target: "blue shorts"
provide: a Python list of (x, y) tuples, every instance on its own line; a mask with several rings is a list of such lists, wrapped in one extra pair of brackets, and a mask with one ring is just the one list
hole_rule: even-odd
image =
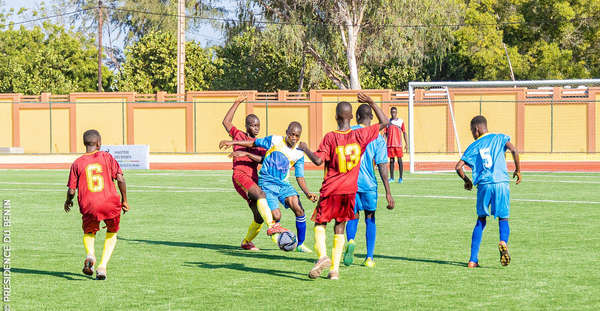
[(285, 203), (285, 198), (293, 196), (298, 196), (297, 191), (288, 183), (283, 182), (279, 183), (267, 182), (261, 181), (259, 178), (259, 185), (265, 194), (270, 210), (274, 210), (279, 208), (279, 202), (286, 208), (290, 208)]
[(493, 215), (494, 217), (503, 218), (509, 218), (510, 208), (509, 183), (492, 183), (490, 184), (481, 184), (477, 186), (477, 200), (476, 207), (478, 216), (481, 217)]
[(375, 211), (377, 207), (377, 199), (378, 195), (376, 191), (371, 191), (367, 192), (357, 192), (356, 195), (354, 211), (356, 213), (363, 210), (368, 211)]

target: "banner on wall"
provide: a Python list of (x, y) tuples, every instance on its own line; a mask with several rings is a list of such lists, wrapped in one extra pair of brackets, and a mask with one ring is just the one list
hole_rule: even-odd
[(110, 153), (124, 170), (131, 169), (149, 169), (149, 145), (102, 145), (100, 150)]

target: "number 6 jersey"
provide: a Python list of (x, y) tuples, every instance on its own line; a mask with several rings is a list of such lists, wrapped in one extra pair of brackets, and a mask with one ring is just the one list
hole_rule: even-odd
[(78, 203), (81, 214), (86, 215), (94, 215), (98, 221), (106, 219), (111, 219), (120, 215), (121, 208), (121, 200), (120, 196), (117, 192), (113, 181), (122, 171), (118, 163), (109, 153), (101, 151), (96, 151), (91, 153), (87, 153), (75, 160), (71, 167), (69, 178), (67, 186), (72, 189), (78, 189)]
[(333, 194), (352, 194), (357, 192), (357, 182), (361, 157), (369, 143), (377, 138), (379, 134), (379, 123), (368, 127), (355, 130), (339, 131), (334, 131), (327, 133), (324, 137), (315, 154), (325, 162), (325, 177), (320, 192), (320, 197), (326, 197)]
[(472, 170), (474, 185), (496, 183), (509, 182), (510, 180), (507, 172), (507, 168), (505, 156), (506, 149), (506, 144), (510, 139), (509, 135), (486, 133), (469, 145), (461, 158)]

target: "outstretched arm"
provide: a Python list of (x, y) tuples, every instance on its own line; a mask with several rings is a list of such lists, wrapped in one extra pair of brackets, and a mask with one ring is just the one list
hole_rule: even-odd
[(387, 202), (388, 202), (387, 208), (391, 210), (395, 207), (395, 202), (391, 194), (391, 192), (389, 182), (389, 173), (388, 164), (386, 163), (380, 163), (382, 164), (377, 164), (380, 176), (382, 180), (385, 189)]
[(522, 179), (520, 171), (520, 162), (519, 153), (515, 146), (509, 141), (506, 144), (506, 148), (511, 151), (514, 160), (515, 166), (515, 170), (513, 174), (513, 178), (517, 177), (516, 184), (520, 183)]
[(472, 182), (469, 178), (464, 172), (463, 168), (465, 164), (466, 163), (462, 160), (460, 160), (456, 165), (456, 171), (459, 176), (464, 182), (464, 189), (467, 190), (472, 190), (473, 186)]
[(304, 142), (300, 142), (297, 148), (303, 151), (311, 161), (312, 162), (316, 165), (318, 166), (322, 165), (323, 161), (320, 157), (316, 156), (316, 154), (309, 149), (308, 145)]
[(68, 213), (73, 205), (73, 199), (75, 195), (75, 189), (69, 188), (67, 192), (67, 196), (64, 205), (64, 211)]
[(242, 146), (247, 147), (254, 147), (254, 141), (248, 140), (250, 141), (234, 141), (222, 140), (221, 142), (220, 140), (219, 147), (221, 149), (226, 149), (234, 145)]
[(357, 96), (358, 96), (358, 101), (361, 103), (367, 103), (374, 110), (379, 122), (379, 129), (381, 130), (387, 126), (389, 122), (388, 118), (387, 117), (381, 108), (377, 105), (375, 103), (369, 96), (364, 93), (360, 92)]
[(228, 134), (229, 134), (231, 129), (233, 126), (232, 121), (234, 116), (237, 109), (241, 103), (247, 100), (247, 96), (245, 95), (240, 95), (234, 102), (234, 103), (230, 108), (226, 114), (222, 122), (222, 123)]
[(256, 162), (261, 163), (265, 157), (255, 154), (244, 151), (235, 151), (227, 155), (231, 158), (243, 157), (245, 156)]
[(316, 202), (318, 198), (318, 195), (314, 193), (311, 193), (306, 184), (305, 179), (304, 177), (296, 177), (296, 180), (299, 186), (306, 196), (307, 198), (313, 202)]
[(128, 204), (127, 198), (126, 183), (123, 174), (117, 174), (117, 182), (119, 190), (121, 194), (121, 206), (124, 213), (129, 212), (130, 208)]

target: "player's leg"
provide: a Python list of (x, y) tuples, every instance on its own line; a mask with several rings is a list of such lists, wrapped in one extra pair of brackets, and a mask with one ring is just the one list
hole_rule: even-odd
[(365, 214), (365, 220), (366, 230), (365, 234), (366, 242), (367, 253), (366, 258), (363, 264), (364, 265), (371, 268), (375, 266), (374, 257), (374, 252), (376, 237), (376, 230), (375, 213), (377, 206), (377, 193), (378, 192), (374, 191), (364, 193), (363, 198), (363, 203)]
[(95, 251), (95, 239), (96, 233), (99, 229), (99, 223), (93, 215), (82, 215), (82, 226), (84, 233), (83, 238), (83, 242), (86, 253), (86, 257), (84, 261), (84, 265), (82, 271), (85, 275), (93, 275), (94, 270), (94, 266), (96, 262)]
[[(292, 194), (285, 197), (284, 202), (284, 206), (290, 208), (294, 213), (296, 217), (297, 240), (298, 242), (296, 249), (299, 252), (303, 252), (312, 253), (312, 250), (305, 246), (304, 243), (306, 235), (306, 219), (305, 212), (302, 206), (298, 195), (294, 189)], [(289, 187), (293, 190), (291, 186)]]
[(266, 234), (270, 236), (274, 234), (283, 232), (287, 230), (274, 221), (272, 212), (268, 201), (265, 192), (257, 185), (255, 184), (248, 188), (248, 195), (251, 200), (256, 200), (257, 204), (257, 209), (260, 215), (266, 224), (267, 224), (268, 229)]
[(252, 243), (253, 239), (257, 236), (260, 231), (262, 227), (264, 222), (261, 215), (258, 211), (255, 200), (249, 200), (249, 206), (253, 214), (253, 220), (249, 227), (246, 235), (243, 240), (241, 244), (241, 249), (252, 250), (261, 250)]
[(399, 176), (398, 183), (402, 183), (403, 179), (403, 165), (402, 156), (398, 156), (397, 158), (398, 170)]
[(476, 207), (478, 218), (472, 233), (471, 252), (468, 267), (473, 268), (479, 266), (478, 261), (478, 255), (482, 238), (483, 232), (486, 225), (486, 217), (490, 215), (489, 211), (489, 207), (491, 200), (491, 196), (492, 192), (489, 185), (479, 185), (477, 188), (477, 200)]
[(510, 207), (509, 188), (508, 183), (499, 183), (494, 185), (494, 194), (492, 202), (492, 206), (493, 214), (498, 218), (500, 241), (498, 246), (500, 254), (500, 261), (503, 266), (510, 264), (511, 258), (508, 249), (508, 243), (510, 232), (509, 221)]
[(106, 279), (106, 273), (107, 265), (111, 257), (117, 242), (117, 233), (119, 229), (120, 215), (112, 219), (108, 219), (104, 220), (107, 227), (107, 231), (105, 239), (103, 252), (101, 260), (96, 272), (96, 277), (98, 280), (102, 280)]
[[(394, 180), (394, 164), (395, 158), (390, 155), (389, 169), (390, 173), (389, 182), (393, 182)], [(388, 153), (390, 150), (391, 149), (388, 149)]]
[(339, 267), (344, 247), (345, 239), (344, 234), (346, 223), (345, 221), (339, 222), (336, 220), (334, 228), (334, 240), (332, 252), (332, 261), (329, 274), (328, 273), (328, 278), (334, 280), (339, 279)]
[(315, 223), (314, 230), (314, 237), (315, 243), (314, 248), (318, 258), (318, 260), (308, 274), (310, 279), (315, 279), (319, 277), (324, 269), (331, 265), (331, 259), (327, 256), (326, 247), (326, 225), (331, 220), (329, 204), (330, 198), (328, 197), (320, 197), (316, 207), (311, 218)]
[(355, 215), (354, 219), (348, 220), (346, 224), (346, 235), (347, 243), (343, 255), (343, 259), (344, 265), (348, 266), (353, 263), (355, 246), (355, 239), (358, 227), (359, 218), (359, 214), (362, 209), (362, 197), (360, 192), (357, 192), (355, 200), (355, 204), (354, 209)]

